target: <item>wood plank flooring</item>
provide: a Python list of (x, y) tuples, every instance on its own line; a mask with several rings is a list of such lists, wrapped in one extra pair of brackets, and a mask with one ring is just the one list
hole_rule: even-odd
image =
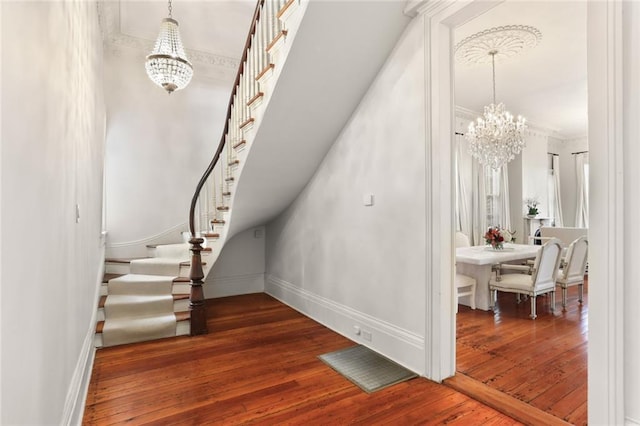
[(257, 294), (210, 300), (208, 323), (210, 334), (191, 338), (181, 337), (101, 349), (97, 353), (88, 394), (83, 425), (137, 424), (174, 425), (232, 424), (323, 425), (365, 424), (411, 424), (512, 425), (520, 423), (448, 387), (419, 378), (402, 383), (371, 394), (366, 394), (316, 358), (321, 354), (351, 346), (352, 342), (307, 318), (265, 294)]
[(560, 292), (557, 296), (556, 311), (553, 315), (549, 310), (549, 297), (538, 297), (538, 317), (534, 322), (528, 318), (530, 307), (529, 300), (517, 305), (513, 294), (500, 293), (496, 313), (470, 309), (461, 305), (457, 317), (457, 371), (467, 376), (573, 424), (587, 425), (587, 358), (588, 304), (587, 285), (582, 306), (578, 302), (578, 288), (570, 287), (566, 313), (562, 311)]

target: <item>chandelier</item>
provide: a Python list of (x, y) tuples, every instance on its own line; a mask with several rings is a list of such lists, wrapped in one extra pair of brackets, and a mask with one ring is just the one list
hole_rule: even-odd
[(495, 61), (497, 55), (504, 57), (509, 57), (519, 53), (526, 48), (530, 48), (536, 45), (541, 36), (540, 32), (531, 26), (510, 26), (493, 28), (474, 35), (460, 42), (456, 48), (456, 58), (461, 62), (478, 64), (487, 62), (487, 56), (491, 58), (492, 70), (492, 84), (493, 94), (492, 103), (484, 108), (484, 114), (469, 125), (468, 131), (465, 136), (469, 143), (469, 153), (482, 164), (497, 170), (515, 158), (525, 146), (524, 133), (527, 127), (525, 118), (521, 116), (515, 117), (507, 110), (502, 102), (496, 103)]
[(168, 0), (168, 7), (169, 17), (162, 20), (160, 31), (153, 50), (146, 58), (145, 66), (148, 76), (154, 83), (163, 88), (170, 94), (174, 91), (182, 89), (188, 85), (193, 75), (193, 67), (186, 57), (179, 33), (178, 22), (172, 18), (172, 7), (171, 0)]

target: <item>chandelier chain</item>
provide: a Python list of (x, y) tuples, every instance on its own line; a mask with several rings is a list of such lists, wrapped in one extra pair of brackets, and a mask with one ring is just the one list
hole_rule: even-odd
[(493, 104), (496, 104), (496, 91), (495, 64), (495, 56), (497, 52), (496, 50), (490, 52), (490, 54), (492, 58), (492, 74), (493, 94)]
[(169, 18), (172, 18), (172, 0), (168, 0), (168, 6)]

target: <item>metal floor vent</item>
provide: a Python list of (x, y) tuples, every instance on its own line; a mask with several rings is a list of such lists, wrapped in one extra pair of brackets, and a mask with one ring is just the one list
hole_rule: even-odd
[(415, 373), (382, 356), (366, 347), (359, 345), (352, 347), (318, 356), (325, 363), (366, 392), (371, 393), (418, 376)]

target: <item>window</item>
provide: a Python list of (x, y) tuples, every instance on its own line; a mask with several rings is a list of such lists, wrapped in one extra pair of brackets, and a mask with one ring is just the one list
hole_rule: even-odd
[(502, 207), (503, 203), (502, 180), (502, 170), (495, 170), (490, 167), (486, 167), (485, 172), (485, 184), (486, 202), (487, 224), (492, 227), (497, 226), (503, 228), (507, 222), (503, 216), (503, 211)]

